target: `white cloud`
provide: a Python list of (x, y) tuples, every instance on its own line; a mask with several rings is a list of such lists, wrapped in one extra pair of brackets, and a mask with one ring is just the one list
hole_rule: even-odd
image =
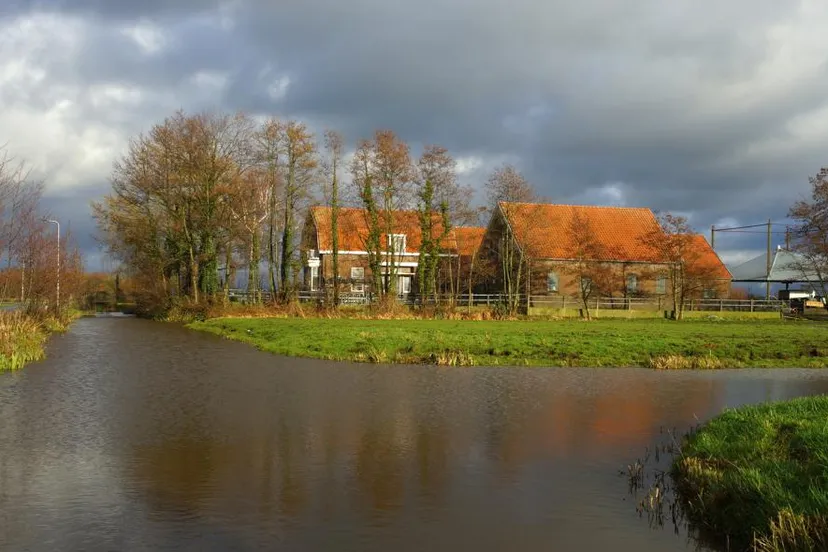
[(134, 41), (145, 55), (153, 56), (162, 52), (165, 48), (167, 44), (167, 38), (165, 33), (161, 27), (148, 21), (144, 20), (136, 24), (128, 26), (122, 29), (122, 33)]
[(277, 101), (283, 100), (286, 96), (291, 82), (290, 76), (283, 75), (273, 80), (267, 89), (268, 94), (272, 100)]
[(465, 175), (476, 171), (484, 165), (484, 160), (478, 156), (461, 156), (456, 159), (456, 171), (458, 175)]

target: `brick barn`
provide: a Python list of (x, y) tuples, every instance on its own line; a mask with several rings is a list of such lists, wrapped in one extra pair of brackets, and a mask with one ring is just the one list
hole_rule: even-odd
[[(504, 252), (516, 252), (510, 258), (519, 257), (523, 268), (520, 294), (578, 296), (582, 279), (573, 268), (580, 245), (577, 226), (581, 224), (588, 233), (593, 257), (587, 260), (604, 268), (604, 277), (597, 295), (609, 297), (655, 297), (669, 295), (669, 266), (661, 253), (644, 243), (648, 233), (661, 231), (657, 220), (651, 209), (639, 208), (565, 205), (538, 203), (515, 203), (501, 202), (492, 216), (483, 239), (481, 254), (492, 267), (492, 277), (486, 282), (485, 291), (496, 293), (504, 289)], [(702, 293), (708, 297), (723, 297), (729, 293), (731, 274), (702, 235), (693, 235), (691, 241), (696, 259), (710, 277)]]

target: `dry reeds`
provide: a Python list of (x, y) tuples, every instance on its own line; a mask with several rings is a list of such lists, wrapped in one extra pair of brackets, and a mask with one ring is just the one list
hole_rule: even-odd
[(658, 370), (685, 370), (689, 369), (702, 370), (707, 370), (722, 369), (728, 367), (725, 362), (717, 357), (710, 355), (695, 355), (691, 356), (677, 355), (662, 355), (651, 357), (648, 362), (648, 367)]
[(770, 521), (770, 534), (766, 536), (756, 537), (752, 547), (758, 552), (809, 551), (824, 550), (828, 549), (828, 517), (821, 515), (808, 516), (794, 513), (788, 508), (781, 510), (776, 518)]

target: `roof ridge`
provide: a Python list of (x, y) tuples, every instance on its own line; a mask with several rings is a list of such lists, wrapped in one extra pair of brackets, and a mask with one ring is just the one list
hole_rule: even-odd
[(640, 206), (636, 207), (630, 206), (611, 206), (588, 204), (572, 204), (556, 203), (534, 202), (497, 201), (499, 205), (527, 205), (538, 206), (561, 207), (575, 207), (601, 209), (633, 210), (644, 210), (649, 212), (653, 212), (651, 208)]

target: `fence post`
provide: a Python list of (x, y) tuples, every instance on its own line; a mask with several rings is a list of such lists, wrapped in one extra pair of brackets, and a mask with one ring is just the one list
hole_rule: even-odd
[(752, 298), (750, 301), (750, 312), (753, 313), (754, 311), (754, 301)]
[(720, 299), (720, 305), (719, 311), (722, 312), (723, 310), (723, 304), (724, 300), (722, 299)]
[(599, 310), (600, 302), (600, 297), (596, 297), (596, 305), (595, 310), (596, 314)]

